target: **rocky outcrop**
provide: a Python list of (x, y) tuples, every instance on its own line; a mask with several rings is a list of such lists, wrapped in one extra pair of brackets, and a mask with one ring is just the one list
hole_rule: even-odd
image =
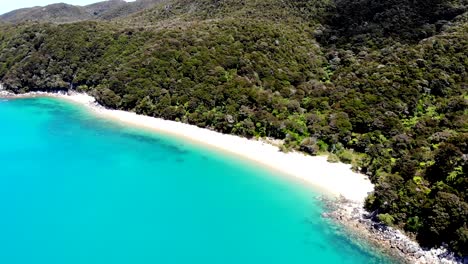
[(341, 197), (335, 200), (330, 200), (326, 198), (321, 198), (327, 207), (328, 211), (322, 214), (323, 217), (331, 219), (343, 225), (350, 233), (363, 239), (378, 247), (387, 254), (406, 263), (429, 264), (468, 264), (468, 257), (460, 257), (449, 251), (445, 245), (439, 248), (427, 249), (421, 247), (415, 242), (407, 236), (399, 231), (382, 223), (372, 220), (375, 216), (363, 209), (363, 204), (350, 201)]

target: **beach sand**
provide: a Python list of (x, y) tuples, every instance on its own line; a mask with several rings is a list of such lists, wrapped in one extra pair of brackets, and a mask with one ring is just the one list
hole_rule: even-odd
[(248, 139), (237, 136), (224, 134), (195, 126), (168, 120), (140, 115), (131, 112), (106, 109), (96, 103), (94, 98), (88, 95), (79, 93), (60, 94), (50, 93), (32, 93), (24, 95), (19, 95), (24, 97), (37, 96), (49, 96), (61, 98), (86, 106), (100, 116), (133, 125), (150, 129), (161, 133), (165, 133), (177, 136), (237, 155), (256, 162), (272, 169), (279, 171), (284, 174), (296, 177), (313, 186), (328, 196), (342, 196), (350, 200), (361, 203), (374, 187), (367, 176), (352, 171), (350, 165), (339, 163), (329, 163), (326, 156), (310, 156), (297, 152), (284, 153), (280, 151), (278, 147), (259, 140)]

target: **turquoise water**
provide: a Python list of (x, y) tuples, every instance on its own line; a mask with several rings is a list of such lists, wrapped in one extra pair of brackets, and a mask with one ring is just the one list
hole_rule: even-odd
[(246, 263), (382, 263), (388, 261), (373, 254), (371, 249), (355, 245), (334, 226), (319, 217), (323, 209), (315, 198), (318, 194), (302, 183), (282, 176), (226, 154), (165, 135), (156, 134), (95, 117), (85, 109), (73, 104), (52, 98), (0, 99), (0, 263), (36, 264), (111, 263)]

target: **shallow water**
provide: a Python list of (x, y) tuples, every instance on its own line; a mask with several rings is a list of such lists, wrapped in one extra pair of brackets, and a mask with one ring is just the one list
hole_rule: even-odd
[(54, 98), (29, 98), (0, 101), (0, 263), (36, 264), (111, 263), (246, 263), (391, 263), (370, 248), (352, 243), (336, 226), (320, 217), (323, 208), (316, 198), (319, 194), (303, 183), (270, 171), (244, 160), (167, 135), (161, 135), (98, 118), (80, 106)]

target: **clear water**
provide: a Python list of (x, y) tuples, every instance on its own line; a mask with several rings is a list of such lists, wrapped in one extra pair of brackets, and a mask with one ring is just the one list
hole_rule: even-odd
[(247, 161), (173, 137), (161, 135), (98, 118), (80, 106), (52, 98), (0, 99), (0, 263), (17, 264), (178, 263), (390, 263), (369, 248), (356, 245), (338, 231), (336, 227), (320, 217), (323, 208), (315, 198), (318, 194), (302, 183), (276, 174)]

